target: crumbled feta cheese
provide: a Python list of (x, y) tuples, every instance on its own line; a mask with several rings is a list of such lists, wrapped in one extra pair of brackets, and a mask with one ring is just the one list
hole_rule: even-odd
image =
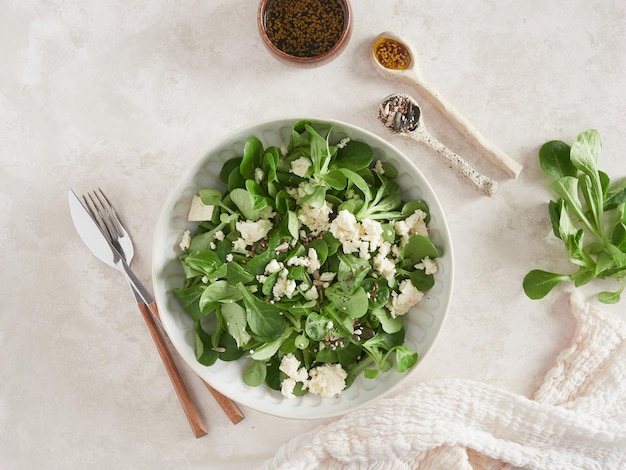
[(205, 205), (202, 200), (198, 195), (194, 195), (192, 198), (190, 209), (187, 217), (189, 221), (207, 221), (212, 219), (213, 211), (215, 206), (209, 205)]
[(311, 161), (303, 156), (291, 162), (290, 172), (300, 177), (304, 177), (309, 169), (312, 165)]
[(300, 362), (292, 353), (288, 353), (283, 357), (279, 366), (279, 370), (285, 373), (288, 377), (281, 382), (281, 394), (287, 398), (293, 398), (294, 396), (293, 391), (297, 382), (302, 382), (305, 389), (308, 385), (308, 372), (304, 367), (300, 367)]
[(300, 257), (294, 256), (287, 261), (287, 265), (290, 266), (308, 266), (308, 258), (304, 257)]
[(409, 228), (405, 221), (400, 220), (402, 221), (397, 221), (393, 223), (394, 231), (395, 229), (396, 234), (403, 237), (408, 235), (409, 233)]
[(317, 252), (314, 248), (309, 248), (308, 252), (308, 256), (309, 264), (307, 269), (308, 273), (314, 273), (314, 272), (319, 270), (321, 266), (321, 263), (318, 257), (318, 253)]
[(182, 251), (185, 251), (189, 249), (191, 241), (191, 233), (189, 230), (185, 230), (182, 235), (182, 238), (180, 243), (179, 246)]
[(299, 205), (302, 198), (308, 195), (307, 191), (306, 190), (307, 184), (306, 182), (302, 182), (296, 187), (287, 187), (286, 190), (289, 195), (290, 195)]
[(264, 238), (272, 228), (272, 221), (265, 219), (261, 219), (255, 222), (250, 220), (244, 221), (240, 221), (236, 222), (236, 228), (240, 233), (242, 238), (245, 242), (247, 246)]
[(340, 149), (344, 148), (350, 141), (351, 140), (349, 137), (345, 137), (338, 142), (336, 146)]
[(363, 242), (360, 238), (361, 226), (353, 214), (346, 210), (341, 210), (335, 219), (330, 223), (330, 231), (342, 244), (342, 249), (345, 254), (349, 254), (357, 252), (362, 253), (366, 251), (369, 247), (368, 242)]
[(270, 274), (276, 273), (280, 271), (284, 267), (282, 263), (278, 262), (276, 259), (272, 259), (266, 266), (264, 272)]
[(434, 274), (437, 272), (438, 268), (436, 262), (429, 257), (425, 257), (425, 258), (421, 260), (421, 262), (415, 265), (416, 270), (417, 269), (423, 269), (426, 275)]
[(319, 280), (324, 282), (328, 282), (332, 281), (335, 277), (336, 274), (332, 272), (325, 272), (320, 275)]
[(256, 168), (254, 174), (255, 181), (258, 185), (259, 184), (262, 182), (265, 175), (264, 171), (260, 168)]
[(381, 175), (382, 175), (385, 173), (384, 169), (382, 165), (382, 161), (381, 160), (377, 160), (374, 167), (374, 171)]
[(309, 248), (307, 256), (301, 257), (296, 256), (291, 258), (287, 261), (287, 266), (302, 266), (306, 267), (308, 272), (312, 273), (318, 270), (321, 266), (316, 250), (312, 248)]
[(289, 377), (284, 379), (281, 383), (281, 394), (286, 398), (290, 399), (295, 398), (295, 396), (293, 392), (296, 384), (296, 382), (293, 378), (289, 378)]
[(392, 279), (396, 275), (396, 270), (395, 263), (385, 256), (378, 254), (374, 257), (373, 263), (374, 269), (383, 277), (388, 280)]
[(417, 290), (409, 279), (404, 279), (399, 286), (399, 293), (394, 291), (392, 293), (390, 301), (388, 305), (393, 316), (404, 315), (414, 306), (421, 301), (424, 294), (420, 291)]
[(233, 257), (234, 258), (232, 253), (228, 253), (225, 258), (227, 262), (229, 262), (233, 261)]
[(382, 237), (383, 231), (382, 225), (377, 221), (369, 219), (365, 219), (361, 221), (361, 231), (360, 236), (363, 241), (369, 242), (370, 247), (370, 251), (374, 251), (380, 247), (384, 241)]
[(215, 250), (216, 249), (216, 245), (215, 242), (210, 242), (209, 247), (211, 250)]
[(298, 219), (314, 233), (326, 231), (329, 229), (329, 217), (332, 212), (332, 206), (325, 201), (321, 207), (317, 208), (305, 203), (303, 204), (298, 213)]
[(392, 245), (388, 242), (384, 241), (380, 246), (378, 250), (378, 254), (381, 256), (386, 257), (389, 255), (392, 250)]
[(225, 236), (222, 230), (219, 231), (215, 232), (214, 237), (216, 240), (220, 241), (224, 240)]
[(334, 237), (338, 239), (341, 243), (352, 241), (356, 238), (358, 238), (360, 230), (356, 219), (354, 215), (345, 209), (340, 211), (335, 219), (330, 223), (330, 230)]
[(341, 393), (345, 387), (345, 379), (347, 378), (347, 374), (340, 364), (329, 364), (327, 363), (314, 368), (309, 372), (310, 378), (308, 382), (308, 388), (311, 393), (319, 395), (323, 397), (335, 397), (341, 394)]
[(296, 289), (296, 281), (292, 279), (288, 279), (280, 275), (277, 279), (272, 291), (273, 294), (276, 300), (280, 300), (284, 296), (290, 298), (293, 296)]
[(319, 298), (319, 294), (317, 289), (313, 286), (310, 286), (312, 287), (308, 287), (304, 292), (304, 295), (305, 299), (310, 300), (316, 300)]
[(428, 232), (426, 224), (425, 219), (427, 215), (423, 210), (417, 209), (414, 213), (405, 219), (405, 222), (409, 230), (409, 234), (419, 234), (428, 237)]
[(237, 251), (245, 251), (247, 246), (246, 240), (242, 238), (237, 238), (233, 243), (233, 249)]
[(283, 357), (279, 366), (279, 370), (285, 373), (289, 377), (293, 378), (297, 373), (300, 366), (300, 362), (294, 354), (288, 353)]

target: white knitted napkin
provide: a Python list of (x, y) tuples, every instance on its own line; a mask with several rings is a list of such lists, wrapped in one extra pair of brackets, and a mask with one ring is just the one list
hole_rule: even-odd
[(513, 466), (535, 469), (626, 469), (626, 324), (618, 318), (587, 304), (581, 294), (574, 292), (570, 297), (571, 311), (577, 323), (576, 332), (570, 347), (560, 353), (533, 400), (485, 384), (464, 380), (442, 380), (418, 385), (402, 396), (386, 399), (295, 438), (281, 447), (275, 457), (264, 465), (266, 469), (439, 469), (507, 469)]

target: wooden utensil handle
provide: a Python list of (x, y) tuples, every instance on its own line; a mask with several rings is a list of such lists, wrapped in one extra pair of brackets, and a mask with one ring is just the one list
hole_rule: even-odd
[(207, 434), (207, 430), (188, 390), (176, 366), (164, 341), (159, 332), (158, 327), (148, 307), (145, 303), (141, 302), (138, 305), (143, 317), (152, 337), (158, 352), (173, 385), (180, 402), (191, 427), (196, 438), (202, 437)]
[[(230, 399), (213, 388), (208, 383), (201, 379), (203, 383), (213, 396), (233, 424), (236, 424), (243, 420), (245, 416), (234, 402)], [(150, 308), (161, 325), (162, 323), (156, 302), (150, 303)]]
[(516, 179), (519, 175), (523, 167), (516, 161), (512, 159), (501, 150), (483, 136), (478, 129), (471, 124), (458, 110), (447, 101), (434, 89), (426, 83), (416, 74), (412, 79), (414, 85), (419, 89), (432, 105), (436, 107), (449, 121), (455, 128), (459, 131), (476, 147), (482, 151), (489, 161), (504, 171), (512, 178)]
[(203, 380), (202, 381), (205, 386), (213, 396), (220, 406), (222, 408), (233, 424), (237, 424), (244, 419), (244, 415), (235, 403), (227, 397), (216, 390)]

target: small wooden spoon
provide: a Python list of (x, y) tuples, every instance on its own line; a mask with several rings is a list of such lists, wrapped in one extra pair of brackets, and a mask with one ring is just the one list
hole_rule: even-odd
[(476, 190), (485, 195), (492, 196), (497, 192), (498, 183), (481, 174), (470, 166), (467, 162), (446, 147), (430, 134), (424, 125), (421, 110), (415, 99), (408, 95), (402, 94), (394, 94), (385, 98), (379, 108), (379, 119), (390, 132), (408, 137), (419, 142), (425, 143), (438, 153), (443, 158), (447, 165), (455, 171), (459, 177), (472, 185)]
[(383, 32), (375, 38), (372, 49), (371, 57), (378, 72), (383, 77), (417, 87), (433, 106), (437, 108), (451, 123), (459, 131), (474, 145), (481, 150), (492, 163), (502, 169), (512, 178), (517, 178), (522, 170), (522, 165), (512, 159), (490, 142), (463, 116), (449, 103), (440, 96), (438, 92), (427, 84), (421, 77), (418, 71), (416, 58), (417, 54), (409, 44), (398, 36), (390, 32)]

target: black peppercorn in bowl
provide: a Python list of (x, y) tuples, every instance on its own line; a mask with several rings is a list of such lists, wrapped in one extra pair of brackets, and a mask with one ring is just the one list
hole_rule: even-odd
[(278, 59), (286, 63), (312, 66), (324, 64), (335, 58), (344, 50), (348, 43), (352, 32), (352, 15), (349, 0), (260, 0), (257, 18), (259, 30), (263, 41), (268, 50)]

